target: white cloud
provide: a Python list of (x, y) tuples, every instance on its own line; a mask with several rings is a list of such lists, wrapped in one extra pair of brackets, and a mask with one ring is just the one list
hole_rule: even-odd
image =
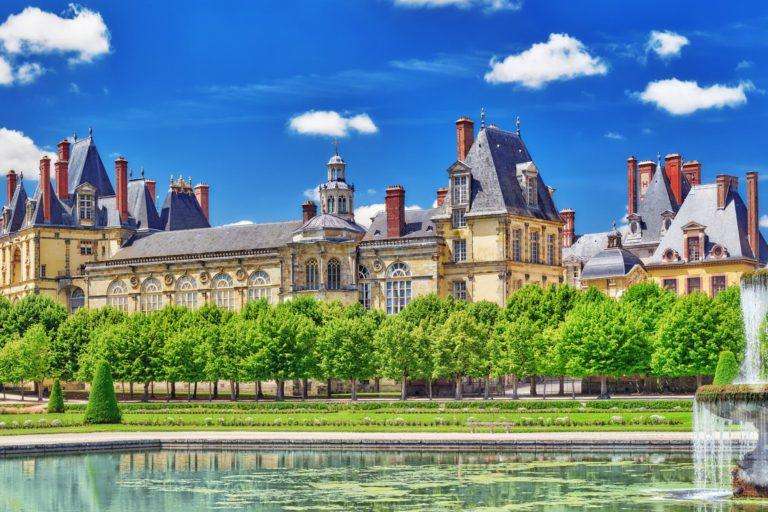
[[(355, 208), (354, 215), (355, 222), (367, 228), (371, 225), (371, 220), (379, 213), (385, 211), (385, 203), (374, 203), (376, 204), (365, 205)], [(418, 205), (406, 205), (405, 210), (421, 210), (422, 208)]]
[(341, 137), (346, 137), (352, 131), (364, 134), (372, 134), (378, 132), (378, 129), (368, 114), (363, 113), (355, 116), (345, 117), (335, 111), (316, 111), (312, 110), (292, 117), (289, 121), (289, 128), (296, 133), (308, 135), (317, 135)]
[(759, 221), (759, 226), (763, 228), (768, 228), (768, 214), (763, 214), (765, 215), (760, 216)]
[(0, 55), (0, 85), (9, 85), (13, 83), (14, 79), (14, 75), (13, 70), (9, 62)]
[(63, 18), (54, 13), (46, 12), (36, 7), (27, 7), (21, 13), (10, 15), (0, 26), (0, 42), (7, 52), (13, 55), (18, 54), (26, 55), (60, 53), (73, 54), (69, 59), (70, 63), (90, 62), (95, 58), (110, 52), (110, 33), (100, 13), (70, 3), (68, 12), (72, 17)]
[(626, 138), (622, 134), (617, 132), (609, 131), (604, 134), (604, 137), (608, 139), (617, 140), (623, 140)]
[(304, 190), (303, 195), (307, 198), (316, 202), (319, 202), (320, 198), (319, 196), (319, 192), (318, 188), (312, 188)]
[(527, 88), (536, 89), (541, 88), (551, 81), (567, 80), (582, 76), (605, 75), (608, 71), (608, 66), (598, 57), (594, 57), (588, 53), (582, 42), (566, 34), (551, 33), (547, 42), (537, 43), (521, 53), (508, 56), (500, 61), (493, 59), (490, 64), (491, 70), (485, 74), (485, 80), (490, 83), (518, 83)]
[(0, 169), (3, 173), (11, 169), (23, 172), (25, 178), (37, 180), (39, 172), (39, 161), (43, 154), (55, 159), (55, 154), (51, 152), (45, 151), (38, 147), (33, 140), (19, 131), (0, 127)]
[(241, 221), (237, 221), (223, 225), (223, 227), (234, 226), (253, 225), (254, 223), (253, 221), (249, 220), (239, 220)]
[(747, 60), (741, 60), (737, 65), (735, 69), (738, 71), (752, 68), (755, 64), (751, 61)]
[(652, 51), (662, 59), (667, 59), (680, 56), (682, 48), (690, 43), (689, 39), (686, 37), (671, 31), (657, 31), (655, 30), (650, 33), (649, 38), (646, 44), (646, 52)]
[(69, 92), (71, 92), (73, 94), (79, 94), (81, 91), (79, 85), (73, 82), (72, 81), (69, 85)]
[(500, 11), (504, 10), (515, 11), (522, 9), (523, 0), (394, 0), (394, 5), (409, 8), (431, 8), (454, 7), (465, 9), (475, 7), (481, 8), (487, 11)]
[(642, 102), (653, 104), (673, 115), (685, 115), (690, 114), (698, 110), (714, 108), (735, 107), (742, 105), (747, 102), (746, 92), (754, 89), (752, 82), (741, 82), (735, 86), (728, 86), (717, 84), (706, 87), (700, 87), (696, 81), (683, 81), (673, 78), (648, 83), (644, 91), (635, 94)]
[(17, 83), (24, 85), (32, 83), (46, 71), (40, 64), (32, 62), (28, 63), (25, 63), (18, 67), (15, 73), (15, 78)]

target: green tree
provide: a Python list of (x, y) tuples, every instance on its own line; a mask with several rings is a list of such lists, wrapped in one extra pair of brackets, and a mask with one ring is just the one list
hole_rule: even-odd
[(376, 356), (374, 338), (375, 327), (373, 321), (366, 315), (356, 317), (343, 317), (329, 320), (321, 327), (317, 340), (320, 365), (326, 373), (338, 378), (349, 380), (351, 388), (352, 400), (357, 400), (357, 385), (360, 380), (371, 378), (375, 374), (376, 366)]
[(621, 296), (620, 301), (629, 305), (642, 320), (646, 334), (651, 337), (655, 334), (659, 321), (663, 316), (672, 306), (677, 298), (676, 294), (668, 290), (663, 289), (657, 284), (653, 282), (643, 282), (629, 286), (625, 292)]
[(123, 321), (125, 314), (118, 310), (108, 307), (96, 309), (82, 308), (73, 314), (67, 317), (65, 321), (60, 324), (53, 339), (51, 354), (53, 372), (65, 381), (73, 380), (78, 373), (79, 369), (78, 362), (80, 355), (90, 340), (92, 332), (104, 325), (113, 325)]
[(492, 375), (499, 377), (512, 375), (513, 391), (513, 398), (518, 400), (518, 381), (521, 376), (534, 375), (537, 371), (540, 340), (541, 334), (537, 325), (525, 313), (511, 320), (507, 319), (500, 320), (495, 327), (491, 339), (491, 353)]
[(230, 381), (231, 400), (237, 400), (238, 383), (244, 378), (244, 361), (247, 356), (248, 344), (244, 342), (243, 338), (248, 329), (248, 324), (254, 322), (245, 319), (241, 316), (237, 315), (231, 318), (221, 329), (221, 343), (219, 347), (219, 356), (220, 360), (221, 376)]
[(206, 322), (201, 325), (191, 325), (171, 335), (165, 344), (163, 372), (170, 381), (187, 382), (187, 399), (191, 399), (193, 395), (191, 388), (193, 384), (196, 390), (197, 383), (205, 379), (205, 368), (208, 355), (207, 346), (209, 342), (210, 327)]
[(713, 382), (714, 385), (724, 386), (731, 384), (739, 374), (740, 368), (735, 356), (730, 350), (725, 350), (720, 353)]
[(481, 377), (485, 375), (486, 366), (483, 361), (487, 359), (486, 355), (488, 331), (465, 310), (459, 310), (450, 314), (444, 325), (438, 329), (433, 345), (434, 371), (436, 377), (451, 377), (455, 383), (455, 398), (458, 400), (462, 399), (462, 381), (464, 376)]
[(430, 347), (429, 343), (424, 343), (423, 338), (403, 316), (393, 315), (386, 318), (376, 332), (375, 340), (379, 371), (382, 376), (401, 381), (401, 400), (407, 400), (407, 392), (408, 378), (429, 378), (428, 361), (431, 357)]
[[(7, 341), (0, 350), (0, 370), (2, 370), (2, 380), (9, 383), (18, 384), (21, 390), (21, 400), (24, 401), (24, 390), (23, 383), (25, 378), (23, 366), (19, 364), (22, 351), (22, 340), (17, 336)], [(4, 397), (5, 395), (5, 387), (4, 389)]]
[(61, 386), (60, 381), (58, 378), (54, 380), (52, 390), (50, 395), (47, 409), (48, 413), (63, 413), (65, 410), (65, 408)]
[(85, 424), (109, 424), (120, 423), (121, 419), (121, 414), (117, 402), (114, 390), (114, 386), (108, 362), (102, 361), (97, 366), (89, 394), (89, 398), (84, 417)]
[(49, 333), (42, 324), (36, 324), (29, 327), (21, 338), (21, 343), (19, 347), (17, 364), (24, 379), (28, 381), (34, 382), (37, 391), (38, 401), (42, 401), (43, 383), (44, 379), (50, 376), (51, 364), (51, 337)]
[(31, 327), (38, 324), (42, 325), (45, 330), (50, 333), (55, 332), (58, 327), (67, 317), (67, 311), (63, 306), (47, 295), (39, 294), (31, 294), (24, 297), (13, 305), (8, 314), (7, 323), (4, 327), (6, 332), (19, 334), (21, 336)]

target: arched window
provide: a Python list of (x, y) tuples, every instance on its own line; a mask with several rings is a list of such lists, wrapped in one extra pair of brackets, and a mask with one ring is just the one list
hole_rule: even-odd
[(184, 276), (177, 281), (175, 298), (177, 305), (193, 309), (197, 308), (197, 299), (196, 282), (194, 278), (190, 276)]
[(232, 278), (227, 274), (218, 274), (212, 279), (213, 297), (214, 303), (219, 307), (226, 309), (233, 310), (235, 306), (235, 298)]
[(151, 277), (146, 279), (142, 285), (140, 299), (140, 308), (142, 312), (147, 312), (159, 310), (162, 306), (163, 300), (161, 283), (156, 279)]
[(78, 287), (76, 287), (71, 290), (68, 300), (69, 312), (74, 313), (85, 305), (85, 298), (83, 290)]
[(343, 214), (347, 213), (347, 204), (346, 197), (342, 196), (340, 197), (339, 198), (339, 213)]
[(109, 286), (107, 292), (107, 305), (116, 309), (123, 311), (127, 311), (128, 305), (127, 289), (125, 283), (121, 280), (115, 280)]
[(329, 196), (327, 202), (327, 209), (328, 213), (333, 213), (334, 211), (334, 200), (333, 196)]
[(317, 290), (319, 286), (318, 265), (317, 261), (314, 259), (309, 259), (306, 264), (306, 285), (307, 289), (312, 290)]
[(367, 267), (361, 265), (358, 269), (358, 278), (359, 302), (367, 309), (371, 309), (371, 283), (366, 281), (366, 280), (370, 279), (370, 272)]
[(386, 295), (386, 305), (388, 314), (393, 314), (398, 313), (407, 306), (411, 298), (411, 289), (410, 270), (407, 264), (401, 262), (397, 262), (390, 265), (387, 270)]
[(249, 279), (248, 292), (248, 300), (256, 300), (265, 299), (269, 302), (271, 302), (271, 292), (269, 275), (263, 271), (257, 271), (252, 273)]
[(330, 259), (327, 265), (327, 285), (328, 289), (332, 290), (336, 290), (340, 289), (340, 284), (341, 280), (340, 276), (341, 272), (341, 265), (337, 259), (333, 258), (334, 259)]

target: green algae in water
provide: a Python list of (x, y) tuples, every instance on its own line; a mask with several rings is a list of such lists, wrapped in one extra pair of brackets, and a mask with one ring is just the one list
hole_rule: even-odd
[(215, 510), (280, 512), (341, 511), (476, 511), (480, 512), (525, 511), (569, 512), (573, 511), (708, 512), (761, 510), (761, 504), (709, 503), (676, 500), (671, 492), (691, 488), (693, 471), (689, 457), (682, 455), (570, 455), (566, 454), (290, 451), (262, 452), (246, 451), (183, 451), (179, 450), (35, 457), (0, 460), (0, 510), (68, 512), (195, 512)]

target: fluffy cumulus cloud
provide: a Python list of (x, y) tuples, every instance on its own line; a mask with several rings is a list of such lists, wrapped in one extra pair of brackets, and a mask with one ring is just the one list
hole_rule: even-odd
[(24, 63), (19, 66), (16, 71), (15, 76), (16, 81), (21, 84), (28, 84), (33, 82), (46, 71), (39, 63)]
[(292, 117), (289, 121), (289, 126), (290, 130), (296, 133), (307, 135), (315, 135), (341, 137), (346, 137), (352, 132), (363, 134), (373, 134), (378, 132), (378, 128), (368, 114), (364, 113), (352, 116), (345, 116), (335, 111), (316, 111), (312, 110)]
[(61, 53), (70, 55), (69, 63), (90, 62), (95, 58), (110, 52), (110, 34), (101, 14), (70, 3), (67, 17), (44, 11), (36, 7), (27, 7), (21, 13), (10, 15), (0, 26), (0, 42), (6, 52), (12, 55), (21, 54), (25, 55)]
[(431, 8), (454, 7), (465, 9), (474, 7), (483, 9), (487, 11), (516, 11), (522, 8), (522, 0), (394, 0), (394, 5), (409, 8)]
[(0, 56), (0, 85), (11, 85), (14, 81), (14, 74), (13, 69), (11, 65), (7, 60)]
[(224, 227), (233, 226), (238, 226), (253, 225), (254, 223), (253, 221), (249, 220), (239, 220), (241, 221), (237, 221), (223, 225)]
[(716, 84), (709, 86), (701, 86), (695, 81), (682, 81), (675, 78), (649, 82), (644, 91), (635, 94), (641, 102), (652, 104), (674, 115), (687, 115), (700, 110), (729, 107), (737, 107), (747, 103), (747, 93), (755, 88), (751, 82), (742, 82), (734, 86)]
[(23, 172), (25, 178), (36, 179), (38, 178), (39, 161), (43, 154), (55, 159), (54, 153), (43, 150), (36, 145), (32, 139), (20, 131), (0, 127), (0, 169), (3, 173), (8, 170), (12, 169)]
[(309, 189), (304, 190), (303, 195), (308, 199), (312, 200), (318, 203), (320, 199), (319, 192), (318, 188), (311, 188)]
[(667, 59), (680, 56), (682, 48), (690, 43), (689, 38), (671, 31), (657, 31), (655, 30), (650, 33), (649, 38), (646, 44), (646, 51), (653, 52), (662, 59)]
[(608, 71), (608, 66), (603, 60), (590, 54), (582, 42), (566, 34), (558, 34), (552, 33), (549, 37), (548, 41), (535, 44), (528, 49), (518, 54), (508, 56), (502, 60), (492, 60), (490, 64), (491, 70), (485, 74), (485, 80), (490, 83), (515, 83), (531, 89), (538, 89), (544, 87), (548, 82), (567, 80), (582, 76), (605, 75)]
[[(385, 203), (376, 203), (374, 204), (366, 205), (355, 208), (354, 213), (355, 222), (367, 228), (371, 225), (373, 216), (374, 217), (379, 213), (385, 211)], [(405, 210), (418, 210), (423, 209), (418, 205), (406, 205)]]
[(620, 133), (612, 131), (609, 131), (604, 134), (604, 138), (615, 140), (623, 140), (626, 138)]

